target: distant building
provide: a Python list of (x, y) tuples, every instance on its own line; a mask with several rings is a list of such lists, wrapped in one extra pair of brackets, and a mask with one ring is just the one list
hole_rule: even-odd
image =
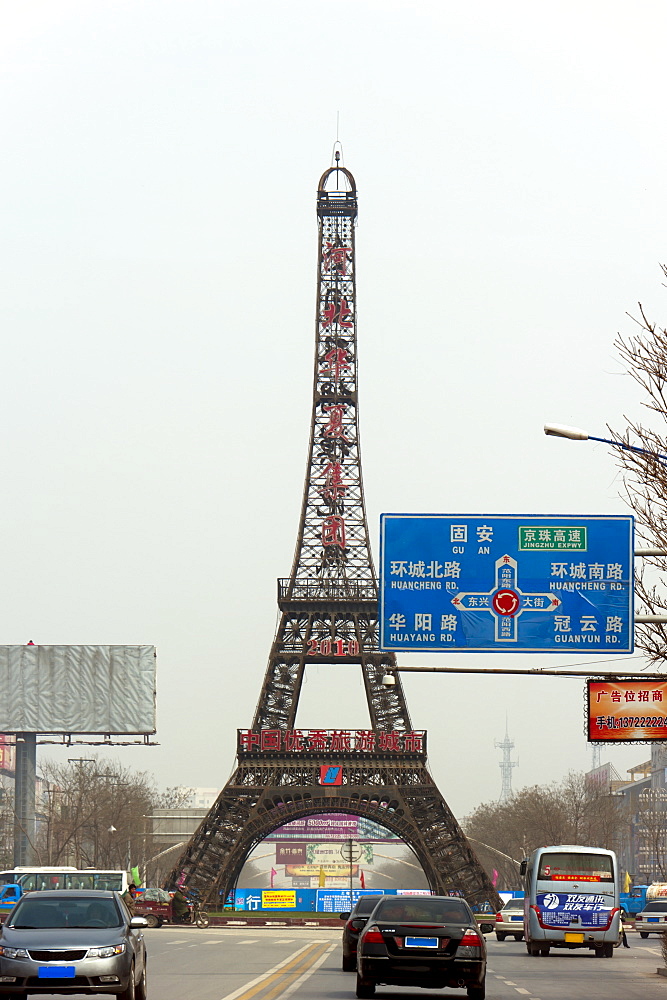
[(622, 780), (611, 764), (605, 764), (586, 774), (588, 780), (604, 784), (610, 793), (621, 798), (627, 818), (626, 835), (616, 847), (621, 872), (628, 872), (633, 883), (650, 882), (654, 880), (664, 880), (667, 876), (667, 744), (655, 744), (651, 748), (649, 759), (627, 770), (630, 780)]
[(149, 861), (147, 875), (149, 883), (160, 883), (161, 873), (169, 871), (177, 855), (176, 850), (186, 844), (208, 813), (211, 806), (219, 796), (219, 789), (200, 787), (191, 790), (191, 794), (186, 798), (184, 804), (173, 808), (158, 808), (153, 810), (150, 816), (146, 817), (150, 824), (147, 832), (150, 836), (156, 853), (152, 865)]
[(204, 787), (192, 788), (192, 793), (189, 797), (183, 804), (185, 808), (192, 809), (209, 809), (214, 803), (220, 793), (220, 789), (214, 787), (210, 788)]

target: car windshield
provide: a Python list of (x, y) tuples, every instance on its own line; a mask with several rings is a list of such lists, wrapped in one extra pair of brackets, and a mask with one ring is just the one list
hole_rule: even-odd
[(359, 898), (355, 906), (355, 914), (370, 914), (375, 908), (382, 897), (374, 896), (364, 896)]
[(17, 928), (93, 928), (122, 926), (121, 916), (113, 898), (69, 897), (65, 899), (47, 899), (30, 896), (20, 901), (8, 925)]
[(541, 856), (538, 875), (538, 880), (567, 881), (613, 881), (613, 864), (611, 856), (593, 853), (564, 852), (548, 852)]
[(518, 909), (523, 910), (523, 899), (514, 898), (505, 902), (502, 909), (505, 910), (510, 910)]
[(471, 915), (467, 906), (463, 901), (452, 899), (427, 898), (407, 899), (399, 900), (390, 900), (380, 903), (375, 913), (376, 919), (383, 921), (404, 922), (470, 923)]
[(645, 907), (645, 912), (667, 912), (667, 899), (663, 901), (655, 901), (647, 903)]

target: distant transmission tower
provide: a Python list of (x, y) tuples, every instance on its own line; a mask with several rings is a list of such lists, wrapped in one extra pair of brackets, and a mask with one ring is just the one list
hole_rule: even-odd
[(512, 789), (512, 769), (518, 766), (518, 761), (511, 761), (511, 753), (515, 746), (514, 742), (510, 738), (508, 734), (508, 727), (506, 718), (506, 731), (504, 739), (495, 741), (495, 747), (503, 751), (503, 755), (502, 760), (499, 765), (502, 777), (502, 785), (499, 802), (504, 803), (510, 800), (513, 794)]

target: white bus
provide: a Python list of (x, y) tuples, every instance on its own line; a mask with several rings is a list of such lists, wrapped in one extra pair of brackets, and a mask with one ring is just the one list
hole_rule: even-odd
[(622, 937), (617, 860), (613, 851), (587, 846), (558, 845), (539, 848), (521, 864), (521, 873), (525, 875), (524, 930), (528, 954), (532, 956), (548, 955), (551, 947), (571, 949), (586, 948), (594, 950), (596, 957), (611, 958)]
[(97, 869), (93, 868), (79, 869), (72, 867), (56, 865), (54, 866), (34, 866), (18, 867), (0, 872), (0, 885), (11, 883), (19, 884), (24, 892), (52, 889), (89, 889), (126, 891), (128, 887), (128, 874), (125, 870), (111, 869)]

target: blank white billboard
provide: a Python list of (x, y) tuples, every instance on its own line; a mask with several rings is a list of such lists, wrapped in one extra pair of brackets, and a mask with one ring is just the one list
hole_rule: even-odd
[(155, 647), (151, 645), (0, 645), (0, 732), (127, 734), (153, 734), (156, 730), (156, 668)]

